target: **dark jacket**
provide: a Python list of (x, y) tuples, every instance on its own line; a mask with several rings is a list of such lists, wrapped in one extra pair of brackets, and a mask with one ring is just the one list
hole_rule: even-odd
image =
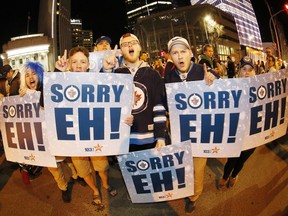
[(20, 76), (21, 76), (20, 72), (16, 72), (18, 71), (14, 72), (18, 74), (16, 76), (11, 79), (13, 80), (8, 81), (8, 85), (10, 86), (9, 96), (18, 95), (19, 95), (20, 83)]
[(201, 54), (201, 61), (200, 59), (199, 64), (203, 64), (202, 65), (205, 63), (208, 69), (210, 69), (208, 68), (214, 69), (215, 67), (213, 63), (213, 59), (208, 58), (207, 56), (203, 54), (202, 56)]
[(235, 75), (235, 65), (233, 61), (229, 61), (227, 64), (227, 72), (228, 78), (233, 78)]
[[(131, 126), (130, 143), (139, 146), (149, 144), (154, 142), (159, 139), (165, 139), (166, 123), (166, 111), (163, 105), (164, 97), (165, 97), (163, 81), (158, 72), (152, 68), (148, 66), (144, 66), (139, 68), (134, 76), (133, 80), (134, 84), (134, 102), (132, 112), (134, 119), (133, 126)], [(127, 67), (120, 67), (115, 69), (114, 73), (131, 74)]]

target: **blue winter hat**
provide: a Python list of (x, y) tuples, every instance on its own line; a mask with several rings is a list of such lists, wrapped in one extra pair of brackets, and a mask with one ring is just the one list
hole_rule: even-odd
[(100, 37), (95, 41), (94, 45), (97, 46), (97, 44), (101, 42), (102, 41), (107, 41), (110, 45), (112, 42), (112, 41), (110, 37), (106, 36), (102, 36)]

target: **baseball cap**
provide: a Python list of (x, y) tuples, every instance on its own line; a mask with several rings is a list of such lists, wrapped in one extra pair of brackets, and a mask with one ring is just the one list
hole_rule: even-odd
[(2, 66), (0, 70), (0, 78), (5, 78), (7, 73), (11, 70), (12, 70), (12, 67), (8, 64), (3, 66)]
[(131, 37), (138, 41), (139, 45), (140, 44), (139, 40), (136, 35), (135, 35), (131, 33), (128, 33), (124, 34), (120, 39), (119, 43), (120, 47), (124, 38)]
[(185, 38), (177, 36), (175, 37), (173, 37), (168, 43), (168, 51), (170, 52), (171, 49), (174, 45), (179, 44), (185, 45), (189, 50), (190, 48), (190, 46), (188, 42)]
[(246, 65), (251, 65), (249, 66), (254, 67), (252, 60), (249, 56), (244, 56), (240, 61), (240, 68), (244, 67)]
[(110, 37), (106, 36), (102, 36), (98, 38), (97, 38), (94, 44), (95, 46), (102, 41), (107, 41), (110, 45), (112, 41)]

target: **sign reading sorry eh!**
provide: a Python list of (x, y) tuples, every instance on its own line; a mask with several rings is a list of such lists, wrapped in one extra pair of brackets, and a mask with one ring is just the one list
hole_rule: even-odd
[(132, 106), (132, 98), (133, 84), (131, 75), (109, 73), (81, 73), (77, 72), (59, 73), (52, 73), (46, 73), (44, 78), (45, 82), (44, 89), (45, 109), (50, 111), (46, 113), (46, 120), (48, 125), (54, 125), (48, 133), (51, 144), (51, 153), (58, 156), (81, 156), (112, 155), (122, 154), (128, 152), (129, 143), (130, 127), (123, 122), (131, 112)]

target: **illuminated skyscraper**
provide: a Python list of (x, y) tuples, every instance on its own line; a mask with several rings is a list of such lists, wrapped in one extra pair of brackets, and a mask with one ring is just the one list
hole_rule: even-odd
[(126, 12), (127, 10), (128, 27), (127, 27), (129, 31), (133, 31), (136, 20), (140, 17), (144, 17), (164, 10), (168, 10), (173, 8), (172, 0), (161, 1), (151, 0), (125, 0)]
[(72, 37), (70, 20), (71, 18), (71, 0), (40, 0), (39, 12), (38, 27), (38, 31), (42, 33), (50, 38), (52, 43), (51, 51), (48, 53), (51, 55), (51, 59), (54, 57), (55, 60), (57, 60), (59, 56), (63, 55), (65, 49), (69, 50), (72, 46)]
[(253, 48), (255, 49), (262, 50), (262, 42), (259, 28), (257, 20), (250, 0), (191, 0), (191, 5), (202, 4), (206, 3), (214, 6), (234, 16), (235, 21), (239, 37), (240, 45)]

